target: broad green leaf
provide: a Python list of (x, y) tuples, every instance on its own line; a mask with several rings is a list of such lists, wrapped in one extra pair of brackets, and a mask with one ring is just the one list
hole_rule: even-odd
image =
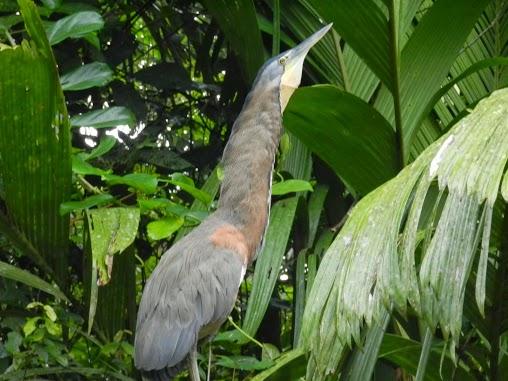
[(93, 260), (97, 267), (99, 274), (98, 284), (105, 285), (111, 277), (113, 262), (113, 255), (124, 251), (134, 240), (136, 236), (140, 217), (139, 209), (135, 208), (122, 208), (111, 208), (95, 209), (87, 211), (88, 224), (88, 228), (90, 236)]
[[(310, 363), (315, 365), (311, 377), (321, 378), (335, 370), (344, 349), (354, 341), (361, 344), (361, 331), (365, 322), (369, 326), (380, 318), (380, 311), (391, 306), (405, 313), (408, 303), (432, 331), (439, 327), (444, 337), (449, 337), (452, 348), (457, 343), (461, 331), (465, 289), (479, 244), (484, 248), (489, 247), (490, 212), (498, 196), (508, 156), (508, 88), (495, 92), (488, 98), (479, 103), (475, 110), (438, 141), (426, 149), (418, 159), (392, 179), (363, 198), (355, 207), (346, 223), (323, 258), (309, 297), (313, 302), (306, 305), (302, 334), (306, 347), (311, 349)], [(437, 185), (439, 196), (428, 196)], [(415, 256), (421, 257), (421, 263), (417, 272)], [(418, 232), (424, 230), (423, 244)], [(485, 271), (481, 260), (478, 272)], [(431, 213), (423, 211), (430, 207)]]
[(306, 362), (305, 353), (301, 348), (297, 348), (284, 353), (275, 362), (273, 366), (255, 376), (251, 381), (279, 381), (298, 380), (305, 375), (305, 370)]
[(253, 81), (259, 68), (262, 66), (265, 58), (264, 49), (261, 38), (261, 34), (257, 25), (256, 10), (252, 0), (237, 0), (233, 2), (225, 0), (205, 0), (204, 3), (208, 10), (214, 17), (224, 33), (228, 41), (240, 58), (245, 76), (244, 76), (248, 83)]
[(296, 91), (288, 105), (284, 115), (284, 125), (315, 153), (327, 163), (343, 181), (354, 195), (364, 195), (373, 189), (394, 176), (397, 172), (398, 164), (395, 146), (395, 136), (391, 127), (385, 119), (369, 105), (360, 99), (333, 86), (327, 85), (321, 85), (300, 89)]
[(42, 319), (41, 317), (37, 316), (27, 320), (23, 327), (23, 332), (25, 336), (26, 337), (30, 335), (36, 330), (37, 326), (37, 325)]
[(0, 261), (0, 276), (9, 279), (22, 283), (30, 287), (35, 288), (54, 296), (58, 298), (67, 301), (69, 300), (66, 297), (60, 290), (58, 287), (47, 282), (37, 276), (32, 274), (29, 272), (4, 262)]
[(114, 197), (109, 194), (105, 193), (103, 194), (95, 195), (91, 196), (79, 201), (69, 201), (65, 202), (60, 205), (60, 214), (62, 215), (73, 212), (73, 211), (78, 210), (89, 208), (103, 204), (114, 200)]
[(103, 86), (113, 80), (113, 72), (106, 63), (99, 62), (92, 63), (80, 66), (72, 71), (61, 76), (60, 81), (63, 91), (74, 91)]
[(140, 191), (147, 194), (151, 194), (156, 192), (157, 190), (158, 181), (157, 176), (151, 174), (143, 173), (134, 173), (121, 176), (114, 175), (108, 174), (103, 176), (106, 181), (111, 185), (115, 185), (122, 184), (127, 185)]
[(257, 259), (252, 284), (252, 288), (247, 305), (247, 309), (242, 328), (250, 335), (255, 335), (268, 306), (274, 287), (279, 276), (279, 272), (283, 257), (286, 252), (289, 236), (291, 232), (298, 202), (297, 197), (282, 200), (274, 204), (271, 212), (269, 225), (265, 239), (265, 244)]
[(72, 117), (70, 121), (72, 126), (84, 126), (98, 128), (107, 128), (116, 127), (120, 125), (127, 125), (131, 126), (135, 124), (135, 116), (129, 109), (119, 106), (115, 106), (104, 109), (92, 111), (90, 112)]
[(198, 200), (207, 205), (211, 204), (212, 197), (206, 192), (195, 187), (193, 181), (188, 177), (182, 174), (178, 173), (174, 173), (168, 181), (170, 183), (181, 188), (184, 191), (188, 193)]
[(0, 50), (0, 114), (0, 167), (5, 197), (4, 202), (12, 229), (16, 230), (22, 238), (54, 271), (55, 279), (63, 289), (68, 274), (67, 254), (69, 231), (69, 216), (59, 216), (59, 205), (70, 198), (71, 174), (69, 124), (64, 98), (59, 84), (55, 61), (36, 8), (32, 1), (20, 0), (19, 4), (27, 32), (32, 39), (14, 48), (7, 48)]
[(272, 195), (284, 195), (290, 193), (296, 192), (313, 191), (313, 187), (309, 182), (304, 180), (291, 179), (287, 180), (273, 184), (272, 189)]
[(246, 356), (227, 356), (219, 355), (215, 363), (215, 365), (233, 369), (246, 370), (263, 370), (273, 365), (273, 361), (269, 360), (259, 360), (254, 357)]
[(147, 210), (164, 209), (169, 207), (173, 207), (179, 205), (165, 198), (143, 199), (138, 198), (138, 204), (140, 207), (142, 212)]
[(164, 239), (169, 237), (179, 229), (183, 224), (185, 220), (181, 217), (174, 217), (168, 216), (159, 220), (148, 223), (147, 228), (148, 237), (152, 240), (159, 240)]
[(92, 11), (83, 11), (64, 17), (53, 23), (49, 24), (46, 28), (46, 34), (51, 45), (54, 45), (68, 38), (79, 38), (91, 32), (97, 31), (103, 28), (104, 24), (104, 21), (99, 13)]
[(106, 136), (101, 139), (101, 140), (99, 144), (95, 147), (93, 149), (90, 153), (81, 153), (79, 156), (83, 158), (85, 160), (90, 160), (104, 155), (108, 152), (116, 145), (117, 141), (114, 137), (110, 136)]
[(72, 171), (77, 174), (83, 175), (112, 176), (114, 175), (108, 175), (109, 172), (93, 166), (84, 160), (84, 158), (80, 155), (72, 155)]

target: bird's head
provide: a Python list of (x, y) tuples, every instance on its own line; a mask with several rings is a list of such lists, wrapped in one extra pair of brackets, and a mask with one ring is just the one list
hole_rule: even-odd
[(292, 94), (300, 85), (303, 69), (304, 61), (309, 51), (327, 32), (331, 28), (332, 24), (328, 24), (310, 36), (295, 47), (276, 56), (267, 61), (259, 71), (256, 79), (253, 88), (259, 87), (269, 88), (278, 87), (281, 110), (283, 112)]

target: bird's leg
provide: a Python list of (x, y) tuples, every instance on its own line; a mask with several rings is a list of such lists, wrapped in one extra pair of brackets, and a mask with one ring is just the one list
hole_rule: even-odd
[(189, 353), (188, 357), (189, 377), (191, 381), (200, 381), (199, 371), (198, 367), (197, 358), (197, 340), (196, 342)]
[(209, 345), (209, 356), (208, 360), (207, 377), (207, 381), (210, 381), (211, 368), (212, 352), (212, 343), (210, 340)]

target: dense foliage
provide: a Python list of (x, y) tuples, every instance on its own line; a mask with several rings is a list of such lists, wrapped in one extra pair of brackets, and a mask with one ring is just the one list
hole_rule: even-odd
[(508, 284), (506, 280), (508, 251), (506, 205), (508, 197), (508, 100), (505, 88), (508, 84), (508, 1), (500, 0), (345, 1), (105, 0), (0, 0), (0, 360), (1, 380), (41, 377), (48, 379), (138, 379), (132, 360), (136, 310), (144, 283), (163, 253), (214, 209), (221, 178), (220, 155), (253, 78), (266, 58), (294, 45), (326, 22), (334, 22), (334, 29), (309, 53), (302, 86), (288, 105), (274, 179), (271, 220), (264, 249), (241, 286), (235, 310), (213, 342), (203, 344), (199, 361), (204, 376), (208, 363), (208, 345), (212, 346), (211, 379), (308, 380), (340, 379), (499, 380), (508, 372)]

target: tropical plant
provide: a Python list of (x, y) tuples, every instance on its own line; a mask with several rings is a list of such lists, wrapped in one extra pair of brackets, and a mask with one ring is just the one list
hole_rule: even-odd
[(337, 1), (164, 1), (41, 1), (38, 7), (28, 0), (0, 1), (0, 146), (1, 159), (0, 344), (0, 380), (42, 376), (60, 379), (136, 377), (131, 361), (136, 305), (145, 280), (164, 251), (212, 210), (221, 179), (220, 153), (248, 87), (265, 58), (297, 43), (325, 22), (334, 22), (333, 31), (310, 53), (304, 81), (315, 85), (297, 90), (284, 115), (285, 133), (277, 161), (271, 220), (262, 254), (241, 288), (238, 303), (229, 322), (213, 341), (213, 379), (295, 380), (305, 376), (308, 380), (425, 379), (501, 379), (508, 370), (507, 344), (506, 223), (508, 138), (508, 98), (507, 87), (508, 7), (507, 0)]

